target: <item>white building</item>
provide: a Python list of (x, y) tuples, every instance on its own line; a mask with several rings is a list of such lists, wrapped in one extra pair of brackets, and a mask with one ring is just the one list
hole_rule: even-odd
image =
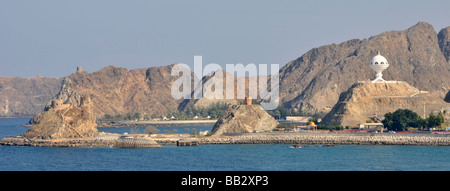
[(389, 67), (389, 63), (388, 63), (387, 59), (378, 52), (378, 53), (371, 61), (369, 67), (376, 72), (376, 75), (374, 80), (370, 81), (358, 81), (358, 83), (399, 83), (403, 81), (387, 81), (383, 79), (383, 77), (382, 72)]
[(389, 67), (389, 64), (386, 58), (380, 55), (379, 51), (377, 56), (376, 54), (375, 58), (374, 56), (370, 64), (370, 68), (376, 72), (376, 78), (372, 81), (373, 83), (380, 82), (385, 82), (385, 81), (382, 77), (382, 71), (383, 71)]

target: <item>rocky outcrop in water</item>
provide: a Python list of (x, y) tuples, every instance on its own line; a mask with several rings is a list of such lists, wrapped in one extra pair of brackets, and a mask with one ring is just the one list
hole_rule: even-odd
[(276, 120), (258, 105), (234, 105), (229, 107), (224, 115), (220, 117), (214, 126), (212, 130), (212, 135), (219, 135), (225, 133), (250, 133), (256, 131), (262, 132), (271, 130), (275, 128), (278, 124), (277, 120)]
[(46, 108), (45, 110), (37, 115), (34, 120), (35, 124), (26, 132), (21, 136), (31, 139), (31, 138), (48, 139), (71, 138), (82, 138), (95, 137), (98, 133), (95, 115), (93, 111), (93, 106), (89, 97), (81, 96), (79, 105), (70, 103), (64, 103), (59, 100), (53, 100), (51, 106)]

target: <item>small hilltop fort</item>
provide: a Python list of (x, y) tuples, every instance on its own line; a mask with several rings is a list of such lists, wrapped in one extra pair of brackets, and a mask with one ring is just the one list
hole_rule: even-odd
[[(450, 104), (439, 98), (432, 96), (426, 91), (421, 91), (414, 87), (403, 81), (388, 81), (383, 79), (382, 72), (389, 67), (389, 63), (387, 59), (379, 53), (370, 61), (369, 67), (376, 72), (375, 78), (370, 81), (359, 81), (352, 86), (346, 91), (340, 94), (338, 101), (321, 122), (325, 125), (340, 125), (352, 127), (357, 127), (364, 123), (374, 116), (382, 116), (389, 112), (393, 112), (398, 109), (409, 109), (421, 115), (427, 115), (432, 112), (439, 111), (446, 108), (450, 108)], [(374, 119), (379, 121), (379, 119)]]

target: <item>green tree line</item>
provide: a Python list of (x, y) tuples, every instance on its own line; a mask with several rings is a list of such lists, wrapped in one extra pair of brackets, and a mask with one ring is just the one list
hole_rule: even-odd
[(381, 121), (385, 127), (389, 130), (398, 131), (403, 131), (408, 129), (408, 127), (421, 128), (432, 128), (440, 126), (444, 121), (444, 117), (442, 113), (437, 114), (430, 113), (428, 117), (424, 119), (424, 118), (420, 117), (417, 113), (408, 109), (399, 109), (392, 113), (390, 112), (384, 115), (385, 119)]

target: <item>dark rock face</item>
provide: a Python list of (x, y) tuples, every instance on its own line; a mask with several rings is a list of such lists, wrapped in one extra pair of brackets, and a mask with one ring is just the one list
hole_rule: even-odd
[(449, 63), (450, 59), (450, 27), (447, 27), (443, 29), (438, 33), (439, 45), (441, 50), (444, 56)]
[(0, 117), (29, 117), (34, 115), (42, 111), (45, 105), (57, 94), (60, 89), (62, 78), (42, 77), (23, 78), (19, 77), (4, 77), (0, 76)]
[(445, 93), (450, 89), (450, 67), (441, 51), (438, 41), (438, 36), (430, 23), (420, 22), (404, 31), (389, 31), (363, 40), (355, 39), (338, 44), (332, 44), (312, 49), (301, 57), (285, 65), (280, 71), (280, 97), (285, 106), (303, 111), (312, 112), (323, 111), (328, 112), (338, 100), (340, 93), (345, 91), (358, 81), (366, 81), (374, 78), (375, 74), (369, 67), (370, 60), (379, 52), (389, 61), (390, 67), (383, 72), (383, 79), (390, 80), (405, 81), (415, 87), (429, 92), (437, 97), (444, 98)]
[(262, 109), (260, 105), (234, 105), (229, 107), (224, 115), (220, 117), (214, 126), (212, 130), (212, 135), (219, 135), (225, 133), (248, 133), (256, 131), (262, 132), (274, 129), (278, 124), (277, 120), (276, 120), (270, 115)]
[(445, 101), (449, 103), (450, 103), (450, 90), (445, 97), (444, 100)]

